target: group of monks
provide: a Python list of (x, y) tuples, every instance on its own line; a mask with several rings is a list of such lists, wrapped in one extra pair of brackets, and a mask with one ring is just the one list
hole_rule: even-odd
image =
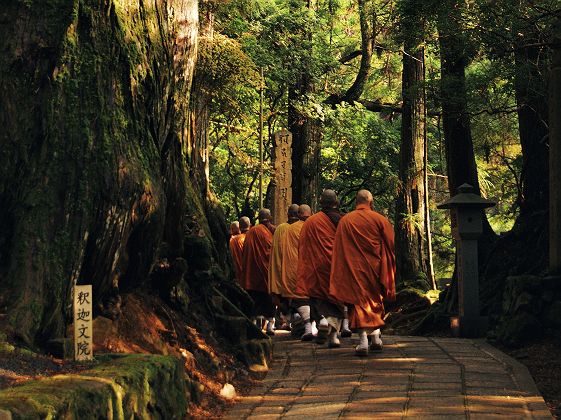
[[(394, 230), (388, 219), (372, 209), (373, 196), (368, 190), (361, 190), (356, 195), (356, 209), (347, 214), (340, 213), (336, 192), (326, 189), (321, 195), (319, 203), (321, 210), (313, 215), (310, 206), (293, 204), (288, 209), (288, 222), (273, 226), (270, 210), (261, 208), (258, 215), (259, 224), (252, 228), (248, 217), (243, 217), (237, 222), (232, 223), (230, 245), (237, 280), (255, 302), (253, 317), (266, 319), (265, 333), (274, 336), (275, 314), (278, 308), (289, 320), (303, 322), (304, 330), (301, 340), (327, 344), (329, 348), (341, 347), (339, 336), (349, 336), (355, 331), (360, 338), (355, 350), (356, 355), (365, 356), (371, 351), (383, 349), (379, 330), (384, 324), (384, 300), (395, 300), (395, 273)], [(313, 334), (313, 322), (318, 333)]]

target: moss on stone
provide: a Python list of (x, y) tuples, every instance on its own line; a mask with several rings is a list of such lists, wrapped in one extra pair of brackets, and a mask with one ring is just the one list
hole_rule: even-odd
[(115, 419), (144, 418), (183, 418), (187, 412), (191, 384), (185, 376), (184, 367), (178, 359), (169, 356), (149, 355), (108, 355), (101, 356), (94, 367), (78, 374), (65, 374), (28, 382), (20, 386), (0, 391), (0, 405), (5, 410), (9, 411), (14, 419), (55, 418), (111, 418)]

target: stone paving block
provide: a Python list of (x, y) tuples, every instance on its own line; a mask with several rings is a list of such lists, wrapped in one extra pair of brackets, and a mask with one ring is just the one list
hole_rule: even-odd
[(438, 383), (428, 382), (414, 382), (412, 386), (412, 391), (429, 390), (442, 390), (450, 392), (450, 391), (461, 392), (462, 390), (462, 383), (456, 383), (442, 382)]
[(432, 397), (427, 397), (415, 396), (410, 398), (408, 406), (408, 410), (423, 409), (429, 409), (437, 412), (446, 409), (446, 412), (456, 412), (459, 410), (464, 413), (465, 409), (465, 397), (461, 395), (460, 396), (446, 397), (441, 397), (436, 399)]
[(404, 417), (408, 419), (421, 420), (462, 420), (467, 419), (466, 414), (448, 413), (444, 413), (442, 414), (429, 414), (411, 415), (407, 415)]
[(300, 393), (301, 389), (299, 388), (274, 388), (269, 391), (269, 394), (274, 395), (295, 395)]
[(328, 401), (318, 403), (302, 403), (304, 404), (297, 403), (292, 406), (285, 414), (287, 416), (294, 416), (298, 415), (302, 416), (321, 417), (332, 415), (338, 415), (345, 407), (346, 403), (336, 403)]
[(406, 393), (409, 387), (408, 382), (390, 384), (378, 383), (371, 383), (366, 379), (361, 383), (360, 387), (359, 392), (399, 392)]
[(292, 403), (297, 397), (296, 395), (266, 395), (263, 399), (258, 405), (259, 407), (266, 406), (272, 406), (279, 405), (286, 406)]
[(407, 395), (389, 396), (379, 396), (375, 394), (365, 393), (357, 393), (349, 404), (349, 406), (355, 407), (364, 405), (373, 406), (395, 405), (399, 405), (404, 406), (408, 399)]
[(302, 395), (309, 395), (328, 396), (339, 395), (343, 394), (346, 395), (350, 395), (353, 391), (355, 387), (354, 386), (348, 387), (349, 386), (334, 388), (326, 386), (321, 387), (317, 386), (308, 386), (302, 390)]
[(454, 374), (459, 376), (461, 373), (461, 366), (454, 364), (441, 364), (443, 365), (435, 364), (420, 364), (415, 366), (414, 371), (415, 374), (420, 373), (431, 373), (450, 374)]
[(517, 389), (516, 385), (512, 382), (509, 378), (508, 380), (489, 380), (485, 381), (473, 380), (465, 380), (466, 387), (471, 388), (480, 388), (480, 389), (484, 388), (513, 389)]
[(373, 403), (365, 401), (359, 402), (352, 402), (346, 405), (344, 413), (357, 415), (360, 413), (395, 413), (401, 415), (404, 413), (405, 404), (400, 402), (390, 403)]
[(409, 397), (449, 397), (461, 397), (462, 395), (461, 390), (454, 389), (450, 390), (436, 389), (430, 389), (426, 390), (417, 390), (408, 392)]
[(509, 414), (500, 414), (484, 412), (470, 412), (470, 418), (472, 418), (478, 420), (504, 420), (508, 419), (512, 420), (521, 419), (526, 419), (527, 415), (513, 416)]
[(456, 374), (450, 374), (440, 373), (442, 374), (434, 373), (416, 373), (412, 376), (415, 383), (423, 382), (440, 383), (461, 383), (463, 379)]
[(466, 395), (481, 396), (487, 395), (488, 396), (509, 396), (513, 397), (526, 396), (529, 394), (528, 393), (514, 388), (485, 388), (471, 387), (467, 387), (465, 391)]

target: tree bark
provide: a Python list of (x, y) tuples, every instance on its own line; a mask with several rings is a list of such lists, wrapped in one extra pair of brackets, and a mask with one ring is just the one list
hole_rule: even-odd
[(558, 36), (554, 41), (551, 67), (549, 81), (549, 143), (550, 147), (549, 166), (549, 184), (550, 198), (549, 219), (550, 233), (549, 272), (553, 275), (561, 275), (561, 163), (561, 54), (561, 35), (559, 35), (561, 28), (561, 19), (559, 19), (555, 26)]
[[(310, 50), (308, 55), (302, 58), (302, 62), (293, 64), (299, 71), (295, 82), (288, 86), (288, 129), (292, 134), (292, 198), (294, 203), (306, 203), (314, 208), (317, 197), (317, 190), (319, 186), (319, 159), (321, 144), (321, 137), (320, 122), (300, 110), (307, 100), (307, 95), (313, 92), (314, 87), (311, 72), (311, 61), (312, 51)], [(302, 28), (301, 32), (293, 35), (293, 44), (301, 42), (302, 38), (308, 42), (311, 50), (312, 32), (307, 28)], [(310, 1), (306, 7), (311, 8)]]
[(63, 337), (71, 314), (71, 290), (75, 283), (93, 285), (95, 313), (105, 313), (120, 288), (139, 287), (148, 278), (151, 267), (167, 240), (175, 244), (182, 243), (185, 217), (190, 208), (189, 181), (182, 153), (185, 147), (182, 123), (190, 87), (196, 47), (197, 0), (180, 0), (131, 3), (120, 0), (95, 1), (87, 0), (35, 2), (13, 0), (0, 8), (0, 34), (4, 45), (0, 63), (0, 162), (0, 307), (7, 308), (9, 322), (15, 334), (29, 344), (40, 343), (52, 337)]
[(397, 266), (396, 281), (402, 284), (416, 280), (421, 276), (427, 274), (427, 250), (425, 238), (425, 179), (424, 175), (425, 143), (425, 105), (423, 92), (424, 74), (424, 50), (422, 46), (422, 19), (414, 15), (414, 11), (406, 6), (402, 14), (402, 26), (404, 30), (404, 45), (402, 83), (402, 96), (403, 100), (401, 126), (401, 139), (399, 159), (399, 185), (396, 203), (396, 260)]
[[(455, 0), (450, 0), (443, 3), (440, 9), (437, 21), (441, 61), (441, 92), (442, 118), (445, 144), (448, 184), (450, 196), (457, 194), (459, 185), (467, 183), (474, 187), (476, 193), (480, 195), (480, 188), (471, 132), (466, 90), (465, 70), (470, 60), (467, 52), (469, 48), (468, 41), (463, 34), (464, 29), (461, 23), (461, 4)], [(483, 235), (479, 242), (485, 248), (487, 244), (493, 241), (495, 236), (484, 212), (482, 210)]]

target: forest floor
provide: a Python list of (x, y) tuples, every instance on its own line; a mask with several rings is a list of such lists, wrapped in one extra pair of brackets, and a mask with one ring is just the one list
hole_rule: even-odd
[[(247, 395), (257, 382), (252, 379), (243, 365), (231, 356), (228, 344), (221, 342), (204, 323), (204, 319), (194, 311), (188, 318), (172, 308), (157, 297), (145, 294), (134, 294), (123, 297), (123, 315), (116, 323), (102, 318), (97, 324), (96, 353), (108, 352), (174, 354), (184, 359), (187, 373), (201, 384), (201, 395), (190, 405), (190, 414), (195, 417), (219, 417), (232, 403), (219, 395), (225, 382), (233, 384), (238, 395)], [(561, 417), (561, 343), (551, 338), (515, 349), (506, 348), (492, 343), (527, 367), (553, 415), (557, 418)], [(78, 372), (92, 366), (35, 353), (25, 349), (15, 348), (6, 343), (0, 347), (0, 389), (19, 385), (27, 381), (64, 373)], [(441, 338), (450, 335), (440, 331)]]
[[(158, 297), (147, 294), (132, 294), (124, 296), (122, 304), (123, 309), (121, 318), (116, 322), (99, 316), (94, 323), (94, 350), (96, 354), (107, 353), (137, 353), (172, 354), (184, 360), (186, 372), (191, 378), (199, 383), (199, 392), (190, 404), (189, 414), (195, 418), (216, 418), (233, 403), (219, 394), (225, 383), (233, 384), (237, 394), (247, 394), (255, 382), (250, 376), (245, 366), (231, 355), (231, 349), (227, 343), (221, 342), (204, 320), (194, 309), (189, 317), (175, 310)], [(24, 348), (14, 346), (6, 342), (0, 348), (0, 389), (20, 385), (28, 381), (65, 373), (75, 373), (91, 368), (91, 364), (85, 364), (36, 353)]]
[(542, 341), (529, 344), (517, 349), (512, 349), (501, 347), (501, 350), (516, 359), (527, 367), (548, 406), (555, 418), (561, 418), (561, 341), (552, 339), (545, 339)]

